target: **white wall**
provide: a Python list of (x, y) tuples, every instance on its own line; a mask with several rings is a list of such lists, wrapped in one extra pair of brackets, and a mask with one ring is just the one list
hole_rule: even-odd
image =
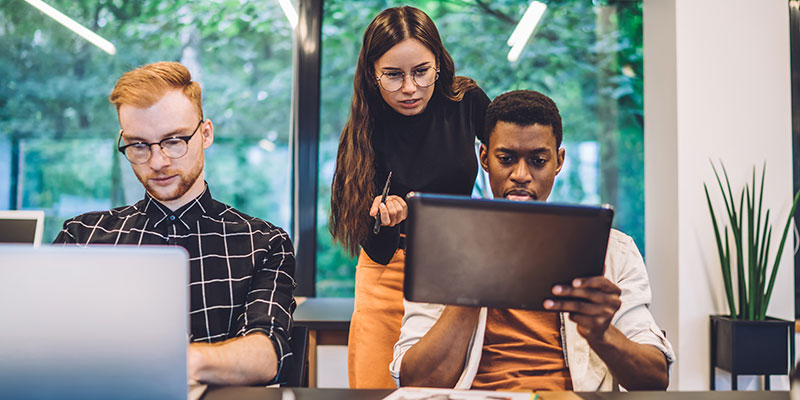
[[(644, 0), (645, 140), (645, 192), (646, 254), (654, 295), (653, 312), (675, 347), (679, 359), (673, 370), (671, 390), (707, 390), (709, 386), (708, 315), (727, 312), (712, 229), (702, 185), (715, 183), (709, 160), (724, 161), (736, 192), (750, 176), (752, 166), (768, 161), (764, 204), (772, 209), (772, 220), (784, 220), (788, 214), (792, 195), (792, 163), (790, 97), (789, 18), (787, 0)], [(792, 252), (785, 252), (768, 315), (794, 320), (794, 285)], [(723, 207), (720, 195), (710, 186), (716, 207)], [(756, 387), (755, 381), (742, 379), (739, 387)], [(775, 226), (773, 236), (779, 236), (782, 226)], [(730, 380), (717, 385), (727, 389)], [(775, 379), (773, 385), (788, 387)]]

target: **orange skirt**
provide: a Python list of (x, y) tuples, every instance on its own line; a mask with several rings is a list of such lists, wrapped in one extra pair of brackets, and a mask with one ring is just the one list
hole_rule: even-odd
[(403, 302), (404, 250), (397, 250), (387, 266), (373, 262), (362, 249), (359, 256), (355, 279), (355, 297), (354, 310), (350, 325), (348, 348), (348, 367), (349, 383), (351, 388), (395, 388), (396, 386), (389, 372), (389, 365), (393, 357), (393, 347), (399, 338), (401, 324), (404, 311)]

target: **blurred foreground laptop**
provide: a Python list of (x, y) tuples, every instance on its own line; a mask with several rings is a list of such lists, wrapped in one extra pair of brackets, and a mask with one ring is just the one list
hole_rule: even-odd
[(38, 247), (0, 245), (0, 355), (0, 398), (19, 399), (187, 399), (186, 352), (188, 340), (188, 256), (182, 248), (150, 247), (92, 247), (88, 248), (53, 246)]
[(542, 202), (519, 202), (504, 200), (475, 199), (461, 196), (423, 194), (411, 192), (407, 197), (408, 208), (404, 292), (405, 298), (411, 301), (444, 304), (538, 310), (543, 310), (544, 299), (553, 297), (551, 291), (553, 284), (571, 282), (574, 278), (602, 275), (614, 210), (607, 206), (566, 205)]
[(31, 244), (37, 248), (41, 243), (45, 215), (43, 210), (0, 210), (0, 243), (6, 243)]

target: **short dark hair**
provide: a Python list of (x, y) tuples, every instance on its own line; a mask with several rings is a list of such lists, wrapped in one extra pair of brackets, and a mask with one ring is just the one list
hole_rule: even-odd
[(487, 146), (492, 132), (499, 121), (517, 124), (523, 126), (538, 124), (546, 126), (551, 126), (556, 140), (556, 149), (560, 148), (562, 140), (562, 125), (560, 113), (554, 101), (547, 96), (539, 92), (530, 90), (515, 90), (498, 95), (489, 105), (486, 112), (484, 136)]

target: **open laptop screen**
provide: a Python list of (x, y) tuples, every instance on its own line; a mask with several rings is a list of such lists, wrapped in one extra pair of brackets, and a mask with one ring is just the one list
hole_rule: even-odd
[(160, 399), (183, 400), (187, 399), (186, 352), (188, 341), (188, 254), (180, 247), (110, 247), (44, 246), (37, 248), (15, 245), (0, 245), (0, 378), (0, 398), (27, 399)]
[(44, 211), (38, 210), (34, 211), (24, 210), (0, 210), (0, 243), (31, 244), (38, 247), (41, 244), (44, 219)]

